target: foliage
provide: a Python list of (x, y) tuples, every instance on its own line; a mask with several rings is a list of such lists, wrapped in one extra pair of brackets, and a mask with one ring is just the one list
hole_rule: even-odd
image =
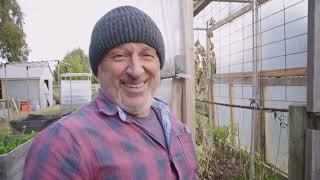
[(32, 131), (31, 133), (27, 134), (12, 135), (0, 136), (0, 154), (5, 154), (11, 151), (20, 145), (24, 143), (32, 138), (36, 135), (36, 132)]
[(196, 103), (195, 106), (197, 111), (199, 108), (199, 110), (203, 109), (205, 104), (202, 102), (198, 101), (194, 102)]
[[(245, 180), (249, 179), (249, 153), (241, 149), (239, 149), (231, 145), (229, 142), (232, 142), (233, 131), (230, 126), (224, 126), (214, 129), (209, 127), (209, 121), (207, 117), (197, 113), (196, 116), (196, 140), (199, 169), (198, 171), (199, 179), (228, 179)], [(256, 179), (267, 180), (274, 180), (281, 179), (277, 173), (270, 170), (266, 167), (262, 159), (256, 154), (255, 163), (255, 171)]]
[(0, 57), (4, 59), (8, 60), (8, 62), (19, 62), (26, 61), (28, 56), (29, 52), (25, 39), (25, 34), (23, 30), (23, 15), (21, 11), (20, 7), (16, 0), (1, 0), (0, 3)]
[[(208, 92), (208, 88), (211, 83), (211, 81), (209, 81), (213, 76), (216, 72), (216, 60), (214, 51), (213, 38), (213, 34), (208, 33), (207, 35), (208, 43), (208, 49), (207, 49), (201, 44), (199, 40), (196, 41), (194, 45), (195, 47), (195, 58), (196, 56), (195, 62), (195, 66), (196, 84), (197, 84), (196, 88), (196, 92), (197, 98), (201, 99), (206, 96), (207, 92)], [(211, 68), (210, 66), (211, 63)]]
[[(91, 70), (88, 57), (81, 48), (77, 48), (66, 54), (64, 58), (63, 57), (63, 62), (67, 63), (71, 65), (71, 67), (65, 66), (60, 66), (59, 69), (60, 74), (64, 73), (68, 73), (72, 72), (73, 73), (91, 73)], [(56, 68), (56, 70), (54, 72), (55, 79), (57, 80), (58, 74), (58, 68)], [(96, 84), (97, 80), (95, 76), (92, 76), (92, 82), (95, 82)], [(80, 79), (82, 78), (77, 78)]]
[(226, 126), (222, 126), (218, 128), (212, 129), (211, 130), (212, 136), (224, 142), (227, 142), (227, 140), (230, 134), (230, 126), (224, 125)]

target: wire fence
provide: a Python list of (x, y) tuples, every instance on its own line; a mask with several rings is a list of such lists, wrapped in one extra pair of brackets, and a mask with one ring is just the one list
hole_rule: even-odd
[(256, 120), (255, 129), (258, 138), (254, 148), (262, 153), (265, 161), (285, 173), (288, 172), (288, 105), (293, 104), (306, 104), (307, 67), (307, 28), (308, 0), (270, 0), (258, 5), (257, 11), (244, 11), (245, 3), (212, 2), (194, 18), (194, 26), (200, 29), (204, 27), (209, 31), (196, 30), (194, 34), (195, 39), (197, 96), (196, 100), (198, 104), (205, 104), (205, 108), (201, 109), (200, 114), (212, 119), (213, 125), (220, 126), (228, 124), (235, 127), (238, 134), (238, 145), (244, 148), (250, 146), (251, 130), (253, 118)]

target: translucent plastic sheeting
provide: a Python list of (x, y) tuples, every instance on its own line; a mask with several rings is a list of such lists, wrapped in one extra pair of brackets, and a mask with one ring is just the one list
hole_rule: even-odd
[[(175, 62), (184, 61), (185, 48), (184, 43), (184, 32), (185, 28), (184, 23), (183, 8), (184, 0), (174, 0), (176, 1), (168, 0), (136, 0), (136, 7), (146, 12), (155, 22), (158, 26), (163, 36), (165, 45), (165, 55), (166, 61), (164, 67), (161, 72), (161, 76), (164, 77), (171, 76), (175, 74)], [(156, 96), (167, 103), (171, 105), (172, 93), (172, 88), (171, 79), (166, 79), (161, 81), (161, 87), (157, 90)]]
[(273, 113), (267, 112), (263, 114), (265, 114), (265, 126), (266, 136), (265, 140), (266, 146), (266, 161), (269, 163), (274, 165), (280, 169), (285, 172), (288, 172), (288, 161), (289, 155), (288, 150), (289, 152), (288, 145), (288, 127), (282, 126), (280, 126), (280, 124), (279, 117), (283, 122), (287, 123), (288, 121), (288, 113), (278, 113), (279, 118), (276, 119), (274, 117)]
[(178, 58), (184, 55), (185, 50), (184, 49), (184, 19), (182, 10), (182, 4), (183, 0), (174, 0), (176, 1), (168, 0), (136, 0), (136, 6), (140, 9), (144, 11), (149, 15), (150, 15), (155, 22), (159, 27), (164, 39), (166, 55), (166, 62), (164, 67), (162, 71), (162, 75), (165, 76), (169, 75), (174, 75), (175, 70), (174, 61)]
[(61, 83), (61, 104), (63, 109), (66, 110), (70, 108), (72, 103), (72, 107), (76, 107), (77, 108), (87, 103), (91, 100), (91, 82), (88, 80), (72, 80), (70, 86), (70, 80), (62, 80)]

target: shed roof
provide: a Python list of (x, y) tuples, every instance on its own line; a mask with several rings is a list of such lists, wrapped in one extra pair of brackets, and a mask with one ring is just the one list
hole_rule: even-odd
[(59, 75), (62, 77), (90, 77), (93, 75), (90, 73), (64, 73)]
[[(32, 62), (16, 63), (12, 63), (2, 64), (0, 67), (0, 79), (6, 79), (4, 78), (11, 79), (25, 79), (29, 78), (32, 79), (36, 79), (52, 77), (52, 73), (49, 62), (43, 61), (41, 62)], [(6, 68), (6, 73), (5, 70), (5, 66)]]

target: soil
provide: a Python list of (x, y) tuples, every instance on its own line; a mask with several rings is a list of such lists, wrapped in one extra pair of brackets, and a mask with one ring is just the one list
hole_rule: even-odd
[(208, 156), (205, 163), (201, 163), (203, 165), (200, 168), (199, 179), (208, 180), (219, 180), (240, 179), (244, 176), (248, 169), (247, 170), (247, 166), (246, 158), (241, 157), (244, 155), (240, 155), (240, 153), (222, 145), (220, 146), (215, 146), (211, 152), (211, 154), (209, 158)]

